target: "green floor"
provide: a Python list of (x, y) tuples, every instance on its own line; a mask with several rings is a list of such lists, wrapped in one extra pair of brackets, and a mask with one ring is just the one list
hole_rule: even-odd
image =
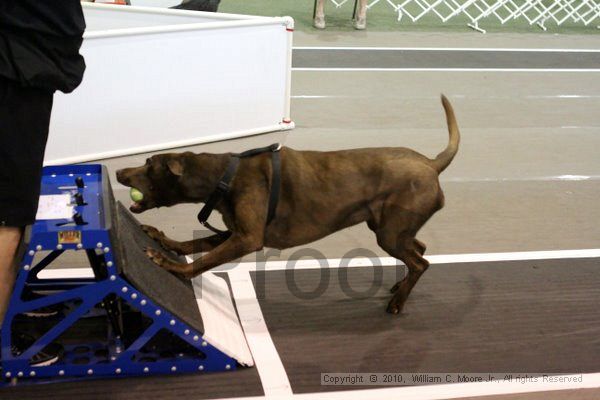
[[(390, 5), (385, 0), (381, 0), (368, 11), (368, 30), (375, 31), (425, 31), (458, 32), (472, 30), (467, 25), (469, 19), (463, 15), (455, 17), (444, 23), (436, 14), (430, 13), (414, 23), (406, 14), (399, 23), (398, 15)], [(292, 16), (296, 22), (296, 29), (303, 31), (318, 31), (312, 27), (313, 0), (222, 0), (219, 12), (271, 16)], [(326, 0), (326, 14), (327, 30), (348, 31), (353, 30), (351, 18), (354, 4), (354, 0), (349, 0), (338, 9), (331, 1)], [(492, 14), (489, 18), (481, 19), (480, 27), (490, 32), (525, 32), (542, 33), (542, 29), (536, 25), (531, 25), (523, 18), (503, 24)], [(581, 23), (565, 22), (559, 28), (554, 22), (546, 22), (547, 33), (598, 34), (600, 31), (597, 27), (600, 21), (596, 21), (585, 26)], [(412, 3), (406, 9), (413, 15), (417, 15), (421, 10)], [(497, 13), (504, 18), (508, 13), (500, 8)], [(439, 12), (445, 15), (449, 13), (448, 9), (440, 8)], [(480, 14), (473, 8), (468, 10), (474, 15)], [(402, 3), (397, 0), (393, 4)]]

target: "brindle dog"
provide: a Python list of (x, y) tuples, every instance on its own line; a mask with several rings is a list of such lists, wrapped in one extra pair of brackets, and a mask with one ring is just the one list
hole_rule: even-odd
[[(215, 206), (231, 233), (229, 237), (216, 235), (183, 242), (174, 241), (153, 227), (143, 226), (145, 232), (164, 248), (182, 255), (203, 252), (208, 252), (191, 264), (177, 263), (167, 259), (154, 249), (148, 247), (147, 254), (155, 263), (168, 270), (189, 278), (196, 276), (215, 267), (266, 247), (283, 249), (310, 243), (342, 229), (363, 222), (375, 233), (379, 246), (390, 255), (401, 260), (408, 267), (408, 274), (391, 289), (393, 296), (387, 308), (387, 312), (399, 314), (414, 285), (430, 264), (423, 256), (426, 246), (415, 237), (418, 231), (434, 213), (444, 206), (444, 198), (437, 176), (450, 164), (458, 149), (460, 135), (452, 107), (448, 100), (442, 95), (449, 133), (449, 145), (433, 160), (407, 148), (368, 148), (326, 152), (293, 150), (285, 147), (281, 149), (281, 194), (274, 219), (266, 226), (272, 169), (270, 152), (242, 159), (227, 196)], [(186, 153), (155, 154), (143, 166), (117, 170), (117, 180), (124, 185), (137, 188), (143, 193), (143, 201), (133, 203), (129, 210), (139, 213), (151, 208), (186, 203), (203, 203), (214, 190), (228, 164), (231, 154)]]

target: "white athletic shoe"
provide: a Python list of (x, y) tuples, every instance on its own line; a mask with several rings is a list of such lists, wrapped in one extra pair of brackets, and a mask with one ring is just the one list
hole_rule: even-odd
[(359, 17), (355, 19), (354, 24), (354, 28), (357, 30), (365, 30), (366, 28), (366, 17)]
[[(57, 343), (51, 343), (31, 358), (30, 363), (31, 366), (48, 366), (57, 362), (64, 353), (63, 347)], [(22, 352), (30, 347), (35, 341), (33, 337), (24, 333), (13, 333), (11, 350), (14, 356), (19, 356)]]
[(326, 25), (324, 16), (316, 16), (313, 21), (313, 26), (318, 29), (325, 29)]

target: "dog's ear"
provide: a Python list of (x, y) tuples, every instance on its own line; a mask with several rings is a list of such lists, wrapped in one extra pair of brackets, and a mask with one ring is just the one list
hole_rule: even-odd
[(184, 167), (183, 162), (181, 159), (177, 158), (173, 158), (169, 160), (168, 159), (167, 164), (169, 170), (173, 175), (178, 176), (182, 176), (183, 174)]

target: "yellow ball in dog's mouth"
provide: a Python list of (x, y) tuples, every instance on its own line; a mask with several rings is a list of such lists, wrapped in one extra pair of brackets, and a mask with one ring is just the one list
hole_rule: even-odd
[(130, 196), (131, 200), (135, 202), (139, 202), (143, 200), (143, 193), (137, 189), (135, 188), (131, 188), (130, 191)]

